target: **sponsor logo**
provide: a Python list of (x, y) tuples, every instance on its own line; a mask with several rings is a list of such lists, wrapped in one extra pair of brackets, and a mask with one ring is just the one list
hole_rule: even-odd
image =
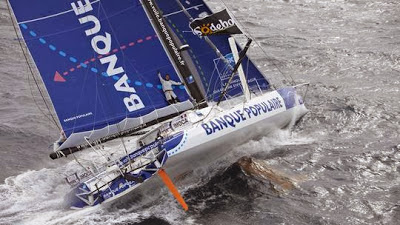
[(96, 16), (88, 14), (93, 8), (89, 0), (84, 0), (84, 5), (81, 0), (76, 2), (71, 3), (72, 8), (76, 16), (86, 15), (79, 18), (79, 23), (89, 28), (84, 32), (87, 37), (92, 36), (91, 45), (93, 49), (97, 54), (106, 56), (100, 59), (101, 64), (108, 66), (106, 72), (107, 76), (111, 77), (115, 75), (121, 75), (121, 77), (115, 82), (114, 87), (116, 91), (121, 92), (127, 94), (122, 100), (127, 110), (131, 112), (141, 109), (145, 107), (140, 97), (136, 91), (135, 88), (130, 86), (128, 82), (128, 77), (125, 72), (123, 67), (118, 67), (116, 66), (118, 59), (117, 54), (111, 54), (112, 39), (110, 34), (108, 32), (104, 32), (104, 34), (98, 34), (103, 32), (101, 32), (101, 22)]
[[(120, 183), (119, 183), (117, 187), (113, 188), (109, 187), (111, 188), (105, 189), (107, 190), (103, 192), (103, 197), (105, 200), (119, 194), (124, 191), (131, 186), (137, 184), (133, 181), (125, 181), (125, 180)], [(111, 185), (111, 186), (115, 185), (115, 183)], [(118, 182), (120, 182), (119, 180)]]
[(217, 34), (242, 34), (241, 30), (236, 26), (235, 21), (231, 17), (226, 9), (221, 11), (210, 15), (203, 18), (199, 18), (194, 20), (190, 23), (190, 27), (195, 35), (202, 36), (207, 36)]
[(234, 26), (235, 26), (235, 23), (233, 19), (225, 20), (227, 21), (219, 19), (217, 23), (211, 23), (203, 24), (200, 26), (198, 26), (193, 29), (193, 33), (196, 35), (202, 36), (206, 36), (214, 34), (225, 30)]
[(90, 112), (88, 113), (87, 113), (79, 115), (64, 119), (63, 121), (66, 123), (67, 122), (73, 121), (79, 119), (90, 116), (94, 115), (92, 114), (94, 113)]
[(133, 160), (138, 157), (145, 154), (146, 153), (153, 149), (158, 148), (159, 142), (157, 141), (152, 143), (151, 144), (144, 147), (130, 154), (129, 155), (129, 159), (128, 156), (123, 157), (120, 161), (122, 165), (128, 164), (129, 160)]
[(206, 135), (210, 135), (227, 128), (233, 127), (234, 128), (240, 123), (249, 119), (274, 111), (283, 107), (282, 101), (279, 97), (275, 97), (266, 101), (261, 102), (248, 107), (244, 107), (243, 110), (238, 110), (213, 119), (210, 121), (201, 125), (206, 133)]
[(177, 118), (172, 121), (171, 120), (171, 125), (173, 129), (177, 129), (181, 127), (183, 127), (189, 123), (188, 119), (186, 114), (182, 114), (181, 116)]
[(161, 29), (161, 32), (164, 36), (165, 40), (166, 40), (168, 45), (172, 50), (177, 60), (181, 66), (185, 66), (185, 62), (182, 57), (180, 52), (173, 40), (165, 24), (164, 25), (164, 20), (162, 16), (158, 10), (157, 9), (152, 0), (147, 0), (148, 3), (151, 8)]

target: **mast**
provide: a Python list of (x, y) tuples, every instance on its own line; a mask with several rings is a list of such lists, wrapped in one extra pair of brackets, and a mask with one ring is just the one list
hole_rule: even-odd
[[(219, 104), (226, 93), (229, 86), (236, 72), (238, 71), (239, 76), (242, 86), (243, 93), (247, 102), (250, 98), (250, 94), (249, 89), (247, 82), (241, 63), (252, 41), (251, 39), (248, 39), (248, 43), (247, 43), (244, 51), (239, 55), (234, 38), (232, 37), (228, 38), (230, 46), (236, 65), (232, 67), (231, 63), (224, 57), (220, 51), (212, 41), (206, 36), (203, 36), (205, 41), (216, 53), (219, 58), (223, 60), (223, 61), (232, 72), (229, 80), (223, 89), (223, 90), (217, 104)], [(186, 16), (189, 18), (190, 22), (194, 21), (194, 19), (179, 0), (175, 0)]]
[[(164, 13), (165, 18), (181, 39), (191, 47), (190, 56), (193, 60), (200, 74), (202, 82), (207, 91), (207, 97), (217, 102), (221, 93), (225, 87), (230, 75), (236, 61), (229, 44), (229, 37), (234, 36), (233, 34), (244, 34), (227, 10), (222, 10), (214, 14), (203, 0), (189, 1), (178, 0), (172, 1), (160, 1), (156, 0), (157, 4)], [(261, 89), (269, 89), (269, 82), (261, 72), (254, 64), (247, 55), (242, 61), (245, 74), (246, 82), (249, 86), (257, 86)], [(231, 96), (235, 96), (246, 93), (237, 73), (236, 73), (227, 89), (227, 93)], [(239, 45), (235, 43), (240, 52)], [(191, 31), (188, 30), (188, 23)], [(244, 35), (249, 39), (248, 35)]]
[[(230, 63), (223, 55), (214, 43), (206, 36), (203, 37), (205, 41), (216, 53), (219, 58), (223, 60), (223, 62), (227, 65), (230, 70), (233, 70), (233, 68)], [(191, 23), (194, 19), (189, 13), (183, 5), (179, 0), (175, 0), (184, 13), (188, 18)]]
[(191, 95), (200, 106), (207, 106), (206, 102), (205, 97), (202, 93), (200, 88), (195, 80), (194, 76), (189, 67), (183, 56), (182, 51), (184, 51), (184, 46), (178, 46), (173, 34), (155, 1), (151, 0), (141, 0), (142, 5), (147, 15), (149, 20), (157, 34), (163, 47), (174, 66), (176, 70), (181, 77), (185, 85), (188, 89)]

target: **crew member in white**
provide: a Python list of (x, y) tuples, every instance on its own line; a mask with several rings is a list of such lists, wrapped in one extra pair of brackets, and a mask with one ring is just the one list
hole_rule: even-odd
[(167, 100), (169, 104), (174, 104), (180, 102), (173, 90), (172, 87), (172, 85), (182, 85), (182, 83), (171, 80), (169, 74), (167, 74), (165, 75), (165, 79), (163, 79), (159, 71), (158, 74), (160, 81), (162, 85), (162, 88), (164, 92), (166, 99)]

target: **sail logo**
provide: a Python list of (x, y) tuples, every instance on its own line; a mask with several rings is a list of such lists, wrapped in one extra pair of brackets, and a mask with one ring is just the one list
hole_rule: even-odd
[(182, 56), (181, 55), (181, 51), (177, 48), (175, 43), (167, 27), (164, 23), (164, 19), (162, 15), (158, 10), (154, 4), (152, 0), (147, 0), (145, 4), (149, 4), (150, 7), (153, 12), (157, 22), (161, 29), (160, 31), (164, 36), (165, 40), (167, 41), (167, 45), (169, 46), (176, 57), (176, 59), (179, 63), (181, 66), (185, 66), (185, 61), (184, 61)]
[(117, 54), (110, 54), (111, 52), (112, 40), (111, 36), (108, 32), (104, 32), (104, 35), (99, 33), (101, 30), (101, 24), (99, 20), (96, 16), (92, 15), (83, 15), (87, 14), (93, 10), (90, 0), (85, 0), (85, 5), (80, 1), (75, 2), (71, 3), (72, 8), (76, 16), (83, 16), (78, 19), (80, 24), (90, 24), (93, 26), (89, 29), (85, 30), (86, 37), (93, 36), (91, 40), (91, 45), (93, 49), (97, 54), (107, 56), (100, 59), (101, 64), (108, 66), (106, 71), (108, 78), (117, 75), (123, 75), (115, 82), (114, 86), (115, 90), (119, 92), (125, 93), (128, 97), (123, 97), (122, 101), (129, 112), (131, 112), (145, 108), (144, 104), (134, 87), (131, 87), (128, 82), (128, 77), (123, 68), (124, 67), (116, 67), (118, 59)]
[(201, 124), (207, 136), (223, 130), (226, 128), (235, 127), (242, 122), (248, 119), (254, 118), (273, 111), (280, 109), (284, 107), (284, 105), (279, 97), (277, 97), (252, 105), (253, 106), (244, 107), (243, 110), (238, 110), (213, 119), (206, 123)]
[[(102, 195), (105, 200), (110, 198), (124, 191), (128, 188), (136, 184), (134, 181), (120, 180), (110, 186), (112, 187), (107, 189), (102, 193)], [(119, 182), (121, 183), (116, 183)]]
[(235, 65), (235, 61), (232, 53), (230, 53), (224, 56), (226, 59), (231, 65), (232, 66), (234, 66)]
[(237, 26), (233, 18), (229, 14), (226, 9), (206, 17), (193, 20), (190, 24), (190, 27), (195, 35), (202, 36), (207, 36), (217, 34), (242, 34), (241, 30)]
[(235, 26), (235, 23), (233, 19), (226, 20), (228, 21), (219, 20), (218, 23), (214, 23), (202, 24), (201, 26), (197, 26), (197, 27), (193, 29), (193, 33), (200, 36), (206, 36), (223, 31), (231, 27)]

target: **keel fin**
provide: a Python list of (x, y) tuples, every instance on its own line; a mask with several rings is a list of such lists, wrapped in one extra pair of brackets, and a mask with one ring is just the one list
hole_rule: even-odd
[(158, 174), (161, 178), (164, 183), (168, 188), (175, 198), (181, 205), (186, 212), (188, 209), (188, 207), (182, 196), (181, 196), (179, 192), (168, 175), (165, 171), (164, 169), (159, 169), (158, 172)]

